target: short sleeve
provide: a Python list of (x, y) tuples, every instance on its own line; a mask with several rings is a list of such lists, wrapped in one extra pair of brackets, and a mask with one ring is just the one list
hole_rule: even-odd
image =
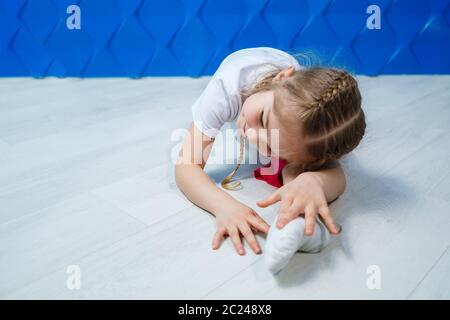
[(224, 123), (231, 120), (232, 116), (231, 108), (229, 98), (226, 92), (221, 79), (213, 77), (208, 84), (202, 93), (192, 106), (193, 121), (196, 127), (204, 134), (211, 138), (215, 138), (219, 132)]

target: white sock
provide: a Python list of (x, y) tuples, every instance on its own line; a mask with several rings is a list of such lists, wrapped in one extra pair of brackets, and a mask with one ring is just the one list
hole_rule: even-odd
[(273, 273), (277, 273), (286, 267), (292, 257), (297, 251), (304, 252), (315, 253), (319, 252), (328, 244), (330, 235), (328, 230), (317, 217), (314, 231), (312, 236), (304, 236), (305, 225), (305, 221), (303, 217), (298, 217), (287, 224), (280, 230), (276, 226), (278, 215), (277, 215), (269, 230), (265, 245), (264, 254), (265, 262), (268, 269)]

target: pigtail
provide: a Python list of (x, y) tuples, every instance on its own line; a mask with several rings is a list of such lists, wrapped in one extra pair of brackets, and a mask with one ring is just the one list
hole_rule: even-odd
[(242, 185), (240, 181), (233, 181), (232, 178), (239, 168), (243, 160), (244, 156), (244, 149), (245, 139), (243, 135), (241, 135), (240, 138), (240, 149), (239, 158), (236, 166), (232, 172), (222, 180), (221, 184), (222, 188), (226, 189), (227, 190), (234, 191), (242, 189)]
[(312, 102), (304, 104), (304, 110), (300, 111), (297, 115), (303, 126), (304, 133), (309, 137), (307, 148), (309, 153), (316, 159), (337, 160), (343, 155), (349, 152), (355, 148), (362, 138), (365, 128), (364, 114), (360, 106), (361, 99), (356, 80), (347, 72), (343, 70), (328, 69), (330, 77), (329, 81), (325, 89), (321, 92), (319, 96), (312, 96)]

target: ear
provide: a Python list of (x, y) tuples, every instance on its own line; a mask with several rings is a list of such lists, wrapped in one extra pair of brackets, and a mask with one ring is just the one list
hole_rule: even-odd
[(293, 75), (295, 72), (295, 70), (293, 66), (292, 66), (287, 69), (286, 70), (286, 76), (288, 76), (288, 77)]
[(291, 76), (295, 73), (295, 70), (293, 66), (290, 67), (279, 72), (272, 80), (273, 81), (279, 81)]

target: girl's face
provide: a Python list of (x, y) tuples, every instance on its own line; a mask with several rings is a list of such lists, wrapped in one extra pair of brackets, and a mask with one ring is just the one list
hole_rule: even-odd
[(248, 97), (244, 102), (240, 113), (237, 119), (236, 125), (247, 138), (250, 144), (256, 145), (259, 152), (265, 156), (279, 156), (279, 150), (284, 147), (279, 145), (281, 139), (278, 139), (277, 134), (280, 135), (279, 128), (280, 128), (278, 119), (273, 112), (274, 96), (274, 92), (270, 90), (256, 93)]
[[(274, 94), (273, 90), (268, 90), (255, 93), (247, 98), (244, 102), (236, 123), (237, 127), (248, 139), (250, 143), (255, 145), (260, 153), (267, 157), (274, 156), (288, 160), (288, 155), (295, 154), (295, 159), (290, 160), (302, 163), (307, 163), (311, 160), (306, 151), (305, 143), (306, 139), (300, 134), (295, 134), (289, 133), (273, 111), (274, 105)], [(291, 67), (279, 72), (272, 81), (284, 81), (295, 74), (295, 69)]]
[(248, 97), (244, 102), (242, 106), (241, 111), (237, 119), (236, 125), (238, 129), (243, 130), (240, 132), (246, 136), (250, 144), (256, 145), (259, 152), (268, 157), (271, 153), (270, 146), (268, 140), (267, 128), (271, 119), (271, 113), (273, 105), (273, 91), (262, 91), (254, 94)]
[[(259, 153), (267, 157), (273, 156), (298, 163), (307, 163), (312, 161), (306, 150), (305, 138), (299, 133), (292, 134), (292, 131), (288, 131), (273, 111), (274, 105), (274, 92), (270, 90), (256, 93), (248, 97), (244, 102), (236, 123), (237, 128), (246, 136), (250, 144), (256, 145)], [(291, 157), (295, 154), (295, 158)]]

